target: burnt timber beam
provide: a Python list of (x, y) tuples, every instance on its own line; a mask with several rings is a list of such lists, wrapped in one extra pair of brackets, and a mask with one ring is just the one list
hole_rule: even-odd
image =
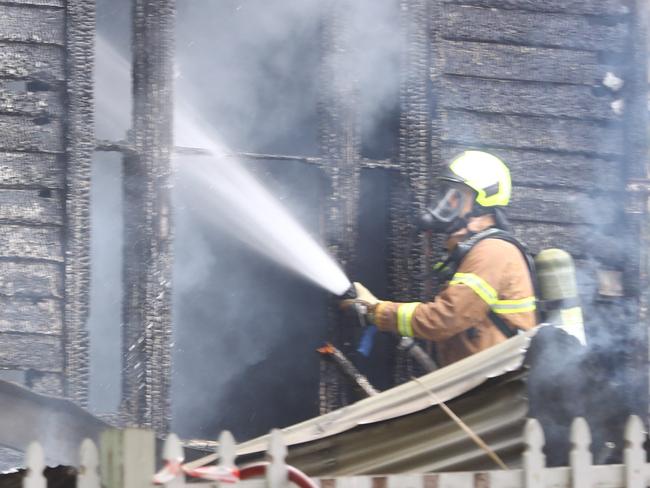
[[(430, 20), (440, 6), (437, 1), (415, 0), (400, 0), (400, 35), (402, 39), (402, 63), (399, 100), (400, 106), (398, 162), (404, 172), (395, 183), (390, 199), (390, 258), (389, 269), (391, 298), (403, 301), (420, 300), (426, 296), (426, 286), (423, 279), (413, 277), (426, 275), (427, 259), (424, 247), (428, 244), (421, 234), (416, 236), (411, 222), (413, 213), (425, 206), (429, 198), (433, 168), (431, 162), (432, 140), (437, 139), (430, 110), (430, 97), (429, 74), (431, 69), (430, 38), (433, 30), (430, 25)], [(414, 376), (416, 366), (409, 354), (405, 351), (397, 349), (394, 379), (400, 383)], [(404, 238), (410, 235), (414, 238)]]
[(611, 16), (620, 16), (628, 14), (631, 11), (624, 0), (602, 0), (598, 1), (584, 0), (548, 0), (544, 1), (534, 0), (446, 0), (446, 3), (478, 6), (488, 8), (499, 8), (511, 10), (518, 10), (549, 13), (563, 13)]
[(360, 373), (356, 367), (339, 349), (328, 343), (317, 350), (322, 357), (333, 362), (339, 370), (341, 375), (348, 380), (366, 397), (374, 396), (380, 393), (372, 386), (367, 377)]
[(403, 38), (403, 67), (400, 80), (400, 113), (398, 161), (405, 174), (400, 180), (397, 191), (393, 191), (391, 197), (391, 292), (397, 299), (406, 300), (422, 294), (422, 280), (415, 282), (411, 276), (423, 273), (425, 265), (421, 251), (422, 242), (418, 240), (414, 246), (410, 246), (403, 236), (412, 234), (413, 230), (410, 217), (416, 208), (423, 208), (429, 199), (430, 183), (432, 173), (430, 152), (432, 148), (430, 138), (434, 136), (431, 129), (429, 75), (429, 9), (435, 6), (424, 0), (401, 0), (400, 11), (401, 34)]
[(65, 3), (66, 15), (66, 76), (67, 120), (65, 132), (65, 157), (66, 163), (65, 190), (65, 225), (64, 316), (63, 353), (65, 358), (64, 369), (64, 394), (80, 405), (85, 406), (88, 398), (89, 344), (87, 325), (89, 310), (90, 266), (90, 185), (91, 163), (94, 145), (93, 63), (94, 55), (95, 14), (94, 0), (69, 0)]
[[(361, 134), (359, 88), (355, 73), (351, 72), (349, 56), (353, 56), (355, 47), (351, 39), (354, 29), (349, 13), (353, 6), (353, 0), (332, 0), (325, 2), (322, 32), (319, 117), (320, 121), (320, 148), (323, 158), (331, 163), (323, 167), (328, 179), (324, 208), (324, 239), (331, 253), (350, 275), (349, 266), (353, 263), (358, 229), (358, 204), (360, 189)], [(349, 403), (349, 392), (342, 383), (336, 371), (325, 361), (321, 361), (320, 410), (324, 413)], [(352, 343), (351, 328), (342, 328), (332, 313), (328, 335), (330, 340), (336, 347)], [(347, 349), (343, 347), (343, 353), (348, 353)]]
[(152, 428), (159, 433), (168, 432), (170, 419), (171, 333), (171, 200), (170, 189), (172, 141), (173, 95), (172, 69), (173, 65), (175, 0), (133, 0), (133, 101), (132, 139), (129, 143), (135, 151), (126, 157), (124, 168), (125, 243), (124, 248), (124, 310), (123, 355), (124, 359), (122, 408), (127, 420), (139, 426)]
[[(330, 160), (326, 158), (300, 155), (267, 154), (263, 153), (243, 152), (233, 152), (220, 155), (218, 157), (262, 161), (288, 161), (301, 162), (315, 165), (321, 167), (325, 167), (331, 164)], [(122, 141), (96, 140), (95, 151), (114, 152), (119, 152), (124, 154), (128, 154), (134, 150), (128, 142)], [(380, 160), (368, 158), (360, 158), (359, 161), (361, 168), (368, 169), (378, 169), (399, 170), (400, 168), (397, 163), (389, 159), (384, 159)], [(175, 146), (173, 150), (175, 155), (198, 156), (214, 156), (208, 149), (197, 147)]]

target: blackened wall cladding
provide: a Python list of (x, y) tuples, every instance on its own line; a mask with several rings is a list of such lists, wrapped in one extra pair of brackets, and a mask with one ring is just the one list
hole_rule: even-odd
[[(642, 372), (646, 364), (644, 312), (641, 281), (646, 274), (642, 260), (645, 212), (641, 201), (625, 194), (627, 180), (646, 177), (646, 50), (643, 13), (631, 0), (400, 0), (402, 35), (405, 41), (402, 56), (398, 161), (400, 169), (393, 177), (391, 206), (390, 271), (393, 300), (420, 300), (431, 296), (432, 286), (416, 277), (428, 268), (426, 248), (440, 242), (407, 244), (405, 238), (410, 232), (407, 216), (429, 199), (433, 179), (447, 159), (465, 148), (484, 148), (503, 158), (511, 169), (514, 187), (510, 216), (516, 232), (535, 252), (548, 247), (560, 247), (570, 252), (576, 259), (586, 307), (588, 332), (598, 337), (608, 327), (616, 328), (619, 342), (611, 347), (627, 351), (616, 359), (618, 366)], [(324, 116), (323, 151), (352, 176), (359, 166), (353, 90), (340, 81), (344, 76), (336, 68), (336, 56), (346, 39), (344, 16), (346, 0), (331, 0), (324, 40), (324, 62), (331, 72), (323, 81), (327, 97), (336, 99)], [(353, 245), (339, 243), (356, 239), (354, 223), (345, 222), (346, 210), (354, 209), (359, 190), (356, 177), (346, 180), (345, 193), (333, 186), (338, 233), (330, 228), (327, 236), (353, 276)], [(622, 270), (626, 297), (607, 304), (594, 304), (597, 268)], [(324, 366), (321, 393), (322, 411), (339, 405), (342, 397), (331, 372)], [(410, 377), (413, 365), (398, 355), (397, 381)], [(339, 330), (332, 338), (346, 338)]]
[(88, 268), (90, 159), (94, 146), (92, 107), (92, 53), (94, 30), (94, 5), (92, 1), (72, 0), (13, 0), (0, 4), (0, 159), (0, 368), (21, 372), (29, 386), (38, 391), (67, 396), (84, 405), (87, 395), (87, 342), (86, 325), (89, 284)]
[(171, 354), (171, 198), (170, 193), (173, 97), (172, 93), (173, 35), (175, 0), (133, 0), (133, 95), (134, 99), (132, 141), (135, 152), (125, 159), (124, 172), (124, 207), (125, 237), (124, 259), (123, 352), (124, 362), (122, 378), (123, 395), (122, 410), (125, 421), (163, 433), (169, 431), (170, 409)]

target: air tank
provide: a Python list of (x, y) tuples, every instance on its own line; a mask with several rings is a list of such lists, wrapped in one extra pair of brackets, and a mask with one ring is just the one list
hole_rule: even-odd
[(575, 337), (584, 345), (586, 344), (582, 311), (579, 299), (574, 262), (570, 254), (560, 249), (547, 249), (540, 252), (535, 259), (540, 299), (540, 306), (543, 322), (547, 323), (562, 329)]

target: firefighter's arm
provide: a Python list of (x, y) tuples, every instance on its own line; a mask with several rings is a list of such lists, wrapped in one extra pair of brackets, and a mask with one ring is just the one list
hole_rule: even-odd
[(496, 287), (498, 287), (503, 276), (505, 263), (500, 260), (490, 259), (489, 247), (487, 240), (478, 244), (466, 257), (457, 272), (444, 290), (431, 302), (400, 303), (384, 301), (378, 303), (372, 311), (374, 323), (382, 330), (395, 332), (403, 336), (413, 336), (434, 341), (445, 340), (482, 322), (489, 311), (491, 302), (495, 301), (497, 297)]

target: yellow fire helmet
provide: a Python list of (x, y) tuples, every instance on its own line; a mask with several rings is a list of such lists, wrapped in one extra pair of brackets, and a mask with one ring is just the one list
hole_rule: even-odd
[(509, 169), (501, 159), (489, 153), (475, 150), (467, 150), (453, 158), (448, 167), (447, 173), (440, 178), (442, 180), (467, 185), (476, 192), (476, 203), (483, 207), (490, 207), (505, 206), (509, 204), (511, 193), (511, 179)]

